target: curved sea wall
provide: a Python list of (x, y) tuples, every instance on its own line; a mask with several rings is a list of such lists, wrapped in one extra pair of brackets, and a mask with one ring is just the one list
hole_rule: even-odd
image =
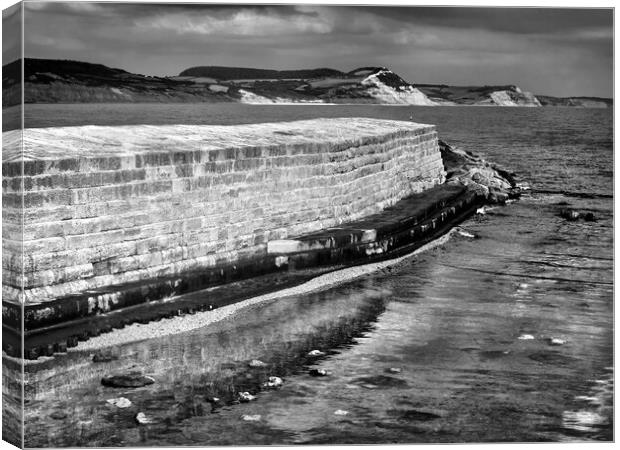
[[(3, 167), (3, 296), (5, 316), (8, 304), (43, 305), (110, 286), (143, 282), (226, 265), (278, 266), (278, 258), (269, 255), (267, 243), (332, 227), (382, 211), (403, 198), (443, 182), (445, 175), (434, 126), (407, 122), (354, 118), (227, 126), (89, 126), (23, 130), (23, 167), (21, 162), (20, 132), (4, 132)], [(104, 311), (113, 307), (114, 295), (94, 296), (87, 307)], [(38, 308), (40, 317), (46, 310)]]

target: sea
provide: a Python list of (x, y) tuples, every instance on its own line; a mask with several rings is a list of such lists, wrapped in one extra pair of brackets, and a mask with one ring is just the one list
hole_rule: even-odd
[[(435, 124), (442, 141), (477, 154), (512, 171), (528, 190), (515, 202), (490, 207), (461, 224), (445, 243), (364, 277), (312, 293), (277, 299), (241, 310), (226, 320), (190, 331), (110, 348), (118, 360), (93, 364), (92, 352), (73, 352), (27, 366), (25, 433), (27, 447), (344, 444), (613, 441), (613, 119), (611, 110), (564, 108), (440, 107), (360, 105), (118, 104), (114, 105), (28, 105), (25, 112), (27, 127), (98, 124), (109, 125), (181, 123), (188, 124), (224, 124), (298, 120), (320, 117), (373, 117)], [(138, 371), (156, 379), (153, 385), (132, 389), (102, 387), (101, 376), (120, 371)], [(594, 215), (594, 221), (567, 221), (560, 213), (567, 208)], [(108, 400), (123, 397), (132, 403), (125, 409), (111, 404)], [(234, 401), (240, 391), (256, 397), (246, 404)], [(139, 411), (152, 423), (138, 426), (134, 418)], [(263, 384), (280, 377), (282, 385), (271, 390)], [(252, 360), (265, 363), (251, 368)]]

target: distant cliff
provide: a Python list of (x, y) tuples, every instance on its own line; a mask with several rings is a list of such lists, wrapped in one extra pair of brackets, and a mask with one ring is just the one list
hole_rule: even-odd
[(496, 86), (456, 86), (425, 84), (421, 84), (416, 86), (433, 101), (442, 105), (468, 105), (538, 107), (542, 106), (537, 97), (530, 92), (522, 91), (519, 87), (514, 85)]
[[(513, 85), (495, 86), (456, 86), (425, 84), (411, 84), (386, 67), (364, 67), (348, 72), (327, 68), (300, 70), (270, 70), (250, 68), (211, 66), (192, 67), (181, 72), (178, 76), (158, 77), (132, 73), (98, 64), (65, 60), (29, 59), (24, 63), (24, 98), (26, 103), (82, 103), (151, 102), (174, 103), (235, 102), (261, 104), (308, 103), (438, 105), (466, 105), (536, 107), (546, 106), (607, 107), (612, 105), (612, 100), (586, 97), (559, 98), (544, 96), (536, 96)], [(3, 107), (18, 104), (21, 99), (19, 80), (21, 72), (20, 61), (3, 66)]]
[(239, 101), (246, 103), (355, 103), (435, 105), (421, 91), (385, 67), (362, 67), (347, 73), (327, 68), (307, 70), (290, 70), (282, 71), (226, 67), (206, 66), (187, 69), (174, 79), (199, 83), (219, 83), (228, 87), (239, 94)]
[(536, 95), (543, 106), (581, 107), (582, 108), (613, 108), (613, 100), (611, 99), (595, 97), (572, 97), (562, 98), (540, 95)]
[(608, 108), (613, 106), (613, 99), (593, 97), (568, 97), (564, 98), (540, 95), (534, 95), (533, 93), (521, 90), (518, 86), (513, 85), (479, 86), (458, 86), (427, 84), (418, 84), (415, 86), (432, 101), (439, 105), (458, 105), (503, 106), (536, 107), (544, 106), (557, 107)]

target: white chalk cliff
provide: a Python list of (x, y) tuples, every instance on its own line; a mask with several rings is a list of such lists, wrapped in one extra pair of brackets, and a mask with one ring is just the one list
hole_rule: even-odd
[(367, 87), (367, 93), (374, 98), (380, 103), (391, 104), (402, 104), (432, 106), (436, 104), (432, 101), (421, 91), (410, 85), (403, 85), (395, 87), (390, 86), (382, 81), (382, 77), (389, 76), (396, 76), (394, 73), (386, 69), (383, 69), (378, 72), (372, 74), (362, 80), (361, 84)]

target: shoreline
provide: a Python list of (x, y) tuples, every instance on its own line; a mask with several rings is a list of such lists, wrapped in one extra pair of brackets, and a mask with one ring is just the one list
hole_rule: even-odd
[[(100, 350), (110, 347), (169, 336), (191, 331), (232, 317), (239, 310), (255, 305), (278, 299), (311, 293), (325, 290), (386, 268), (394, 266), (421, 253), (444, 244), (458, 231), (460, 227), (454, 227), (445, 234), (432, 241), (405, 255), (383, 261), (345, 268), (319, 276), (297, 286), (254, 297), (209, 311), (198, 312), (192, 315), (177, 316), (150, 322), (146, 324), (134, 323), (122, 329), (117, 329), (81, 342), (75, 347), (67, 349), (67, 353), (75, 353)], [(40, 364), (52, 360), (56, 356), (42, 357), (32, 360), (10, 357), (3, 352), (3, 358), (28, 365)]]

